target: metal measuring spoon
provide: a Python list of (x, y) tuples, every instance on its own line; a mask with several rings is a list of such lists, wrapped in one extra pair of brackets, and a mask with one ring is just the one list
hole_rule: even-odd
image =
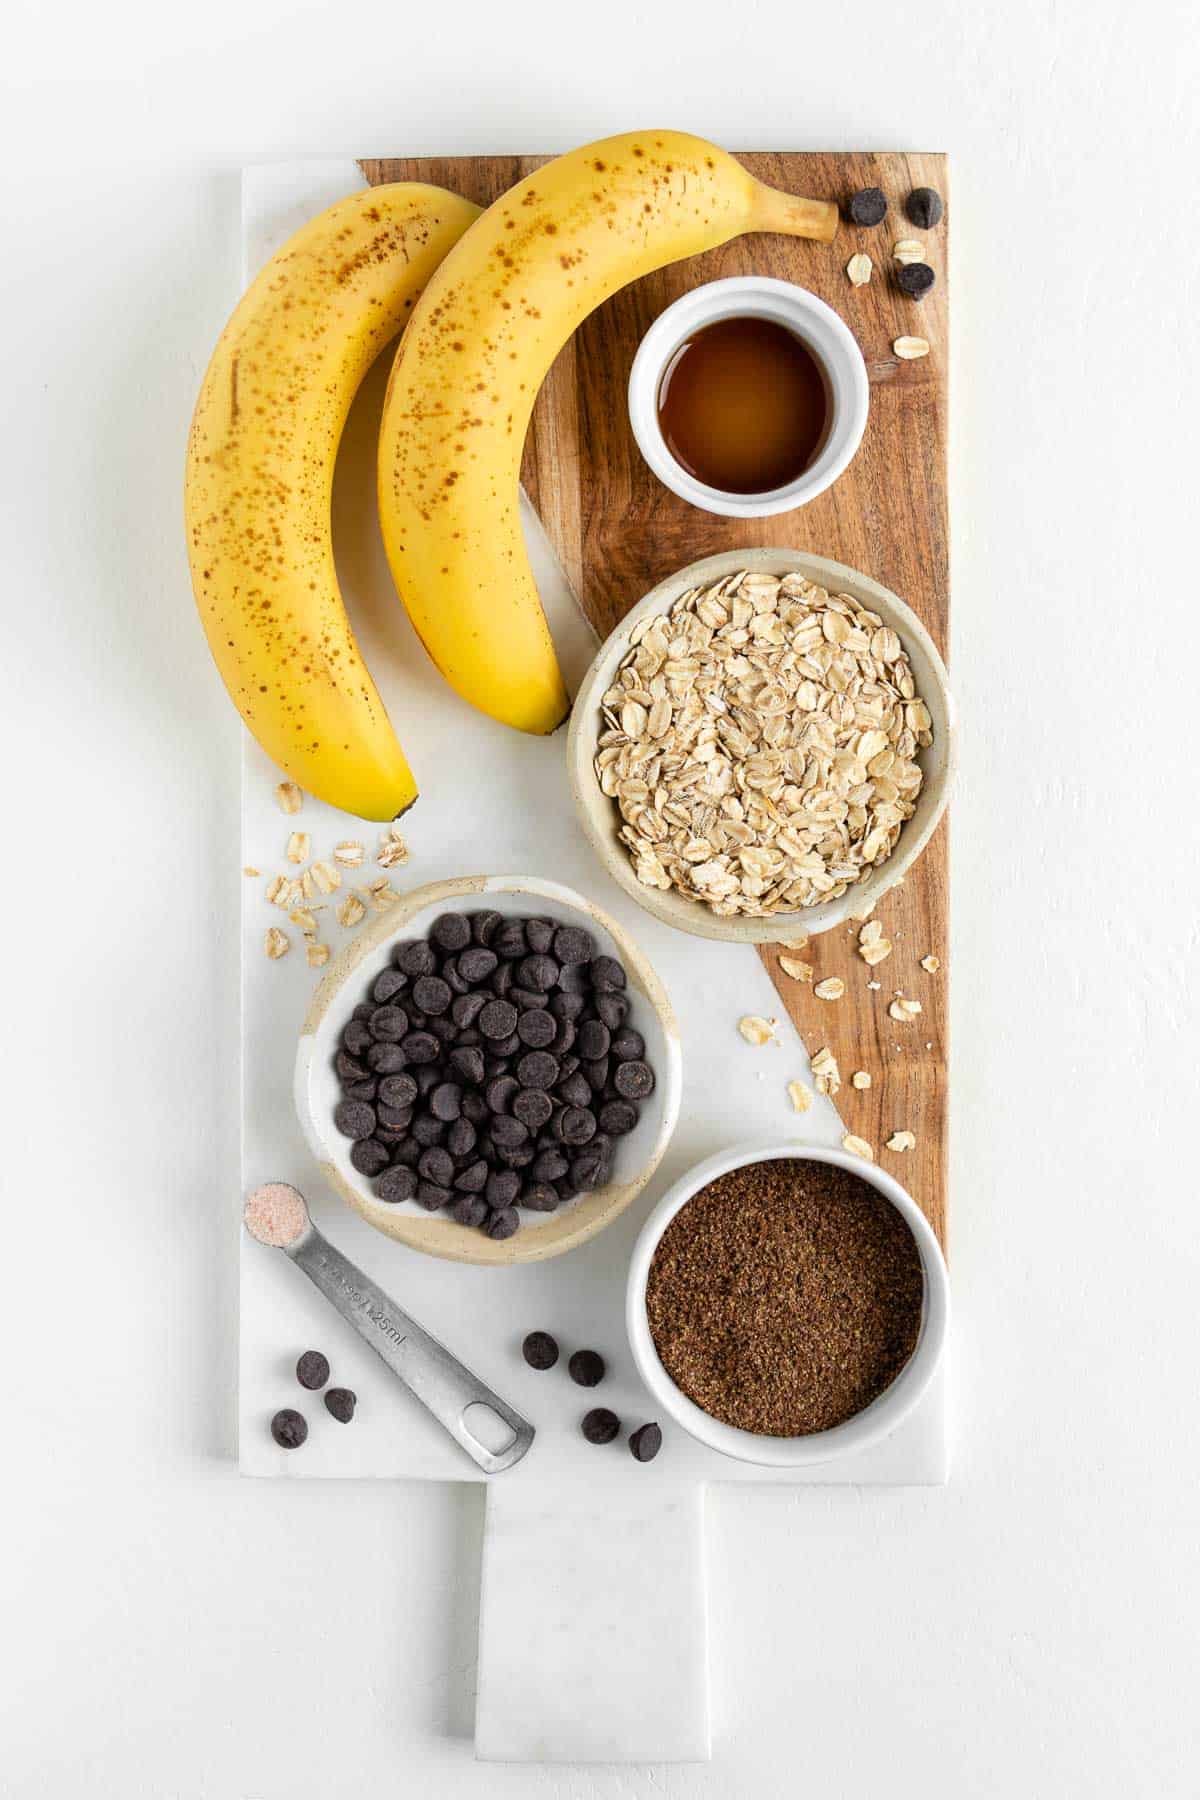
[(248, 1194), (244, 1210), (245, 1229), (260, 1243), (282, 1249), (485, 1473), (494, 1474), (509, 1468), (523, 1458), (534, 1439), (535, 1429), (397, 1305), (383, 1290), (329, 1243), (312, 1222), (303, 1195), (287, 1183), (267, 1183)]

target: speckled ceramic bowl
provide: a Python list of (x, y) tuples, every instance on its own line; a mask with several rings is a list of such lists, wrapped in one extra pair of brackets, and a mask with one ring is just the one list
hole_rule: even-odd
[[(573, 796), (582, 827), (610, 874), (641, 907), (663, 922), (700, 937), (746, 943), (777, 942), (827, 931), (878, 902), (901, 880), (930, 839), (947, 805), (956, 757), (955, 713), (944, 663), (922, 622), (901, 599), (870, 577), (828, 559), (783, 548), (734, 550), (700, 560), (662, 581), (630, 611), (600, 649), (573, 703), (567, 755)], [(618, 833), (621, 821), (615, 804), (601, 790), (593, 767), (603, 721), (600, 704), (630, 646), (630, 632), (649, 615), (666, 611), (690, 588), (713, 583), (743, 568), (781, 576), (796, 571), (832, 592), (846, 592), (896, 630), (909, 656), (915, 683), (931, 714), (933, 745), (917, 755), (925, 778), (913, 817), (904, 824), (891, 856), (836, 900), (767, 918), (719, 916), (700, 901), (640, 884)]]
[[(410, 1247), (447, 1259), (483, 1265), (510, 1266), (554, 1257), (590, 1240), (627, 1208), (657, 1168), (677, 1122), (681, 1096), (682, 1065), (678, 1028), (666, 992), (641, 951), (614, 920), (582, 896), (556, 883), (520, 875), (466, 877), (416, 888), (365, 927), (330, 966), (315, 993), (302, 1029), (294, 1073), (294, 1099), (305, 1136), (327, 1180), (372, 1226)], [(396, 940), (424, 935), (439, 914), (449, 911), (475, 912), (486, 906), (504, 914), (533, 914), (588, 928), (602, 951), (620, 958), (626, 970), (631, 1004), (630, 1021), (646, 1040), (646, 1057), (657, 1075), (655, 1093), (643, 1104), (638, 1127), (618, 1144), (614, 1160), (617, 1178), (601, 1189), (580, 1195), (549, 1215), (522, 1211), (520, 1232), (499, 1242), (442, 1214), (431, 1215), (411, 1201), (393, 1206), (379, 1200), (349, 1160), (350, 1142), (335, 1130), (332, 1116), (341, 1092), (333, 1064), (341, 1029), (375, 977), (389, 965)]]

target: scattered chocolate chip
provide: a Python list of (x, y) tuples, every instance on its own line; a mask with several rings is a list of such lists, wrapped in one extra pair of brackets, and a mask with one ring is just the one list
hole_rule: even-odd
[(540, 1330), (535, 1330), (526, 1335), (522, 1345), (522, 1353), (525, 1360), (530, 1367), (540, 1371), (548, 1370), (556, 1364), (560, 1355), (558, 1343), (550, 1333)]
[(388, 1204), (396, 1204), (415, 1198), (418, 1184), (417, 1176), (412, 1168), (401, 1164), (395, 1164), (376, 1182), (375, 1195), (382, 1201)]
[(589, 1443), (599, 1445), (608, 1444), (614, 1440), (620, 1431), (620, 1421), (617, 1415), (607, 1408), (596, 1408), (589, 1411), (584, 1417), (581, 1423), (582, 1434)]
[(896, 272), (896, 281), (901, 290), (911, 298), (919, 300), (933, 288), (936, 278), (933, 269), (924, 263), (909, 263), (898, 268)]
[(347, 1388), (333, 1387), (328, 1390), (324, 1397), (325, 1406), (334, 1419), (342, 1423), (349, 1423), (353, 1419), (357, 1402), (355, 1393)]
[(603, 1379), (606, 1367), (603, 1357), (598, 1353), (588, 1348), (573, 1353), (568, 1364), (568, 1373), (579, 1386), (594, 1387)]
[(308, 1435), (308, 1427), (303, 1415), (291, 1408), (284, 1408), (277, 1412), (271, 1420), (271, 1434), (277, 1444), (286, 1449), (293, 1449), (303, 1445)]
[(301, 1354), (296, 1365), (296, 1377), (301, 1386), (311, 1391), (316, 1391), (325, 1386), (330, 1377), (330, 1365), (325, 1355), (319, 1351), (309, 1350)]
[(944, 210), (943, 203), (937, 191), (928, 187), (918, 187), (910, 192), (905, 202), (905, 213), (910, 222), (919, 229), (932, 229), (942, 220)]
[(370, 1138), (375, 1130), (376, 1116), (373, 1106), (362, 1101), (344, 1100), (336, 1106), (333, 1117), (336, 1128), (344, 1136), (354, 1139)]
[(850, 221), (862, 227), (872, 227), (881, 223), (887, 214), (887, 201), (881, 189), (877, 187), (869, 187), (858, 191), (851, 196), (846, 208)]
[(629, 1442), (630, 1451), (636, 1460), (643, 1463), (653, 1460), (659, 1452), (662, 1442), (662, 1434), (658, 1423), (650, 1422), (639, 1427), (630, 1435)]
[(446, 952), (455, 953), (465, 948), (471, 941), (472, 929), (469, 919), (463, 913), (447, 913), (440, 916), (431, 927), (429, 935), (433, 943)]

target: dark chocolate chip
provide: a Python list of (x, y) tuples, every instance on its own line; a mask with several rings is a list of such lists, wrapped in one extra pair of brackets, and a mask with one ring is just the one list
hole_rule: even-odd
[(549, 1095), (542, 1090), (525, 1089), (518, 1092), (511, 1102), (513, 1115), (532, 1131), (538, 1131), (552, 1117), (553, 1105)]
[(461, 1116), (449, 1126), (446, 1138), (446, 1147), (454, 1157), (467, 1157), (475, 1150), (477, 1139), (476, 1127), (467, 1117)]
[(556, 1364), (560, 1355), (558, 1343), (550, 1333), (540, 1330), (536, 1330), (527, 1334), (522, 1343), (522, 1352), (524, 1359), (529, 1366), (540, 1371), (548, 1370)]
[(489, 1081), (484, 1096), (490, 1112), (499, 1115), (507, 1112), (519, 1089), (519, 1085), (513, 1076), (502, 1074)]
[[(604, 1132), (613, 1136), (623, 1136), (634, 1130), (638, 1120), (637, 1107), (622, 1099), (608, 1101), (602, 1108), (599, 1114), (599, 1125)], [(622, 1065), (623, 1069), (633, 1065)]]
[(436, 1061), (440, 1052), (439, 1039), (425, 1030), (409, 1031), (401, 1041), (401, 1046), (409, 1065), (427, 1065)]
[(441, 973), (442, 977), (450, 988), (455, 997), (462, 997), (469, 991), (470, 983), (459, 968), (459, 958), (447, 958), (442, 966)]
[(514, 978), (512, 962), (502, 962), (491, 977), (487, 985), (496, 996), (503, 998), (507, 995), (513, 983)]
[(414, 1138), (406, 1136), (403, 1142), (394, 1149), (392, 1160), (394, 1166), (402, 1166), (414, 1169), (423, 1150), (423, 1146)]
[(523, 1012), (532, 1009), (545, 1009), (546, 995), (536, 990), (524, 988), (514, 984), (509, 988), (507, 998)]
[(485, 996), (481, 994), (458, 995), (452, 1003), (451, 1015), (455, 1023), (464, 1030), (475, 1025), (479, 1015), (487, 1003)]
[(436, 1211), (450, 1203), (453, 1197), (449, 1190), (441, 1185), (427, 1180), (420, 1180), (418, 1185), (415, 1197), (417, 1204), (428, 1211)]
[(515, 1170), (501, 1169), (490, 1174), (487, 1180), (485, 1191), (486, 1204), (495, 1211), (514, 1205), (521, 1188), (521, 1178)]
[(271, 1420), (271, 1434), (277, 1444), (286, 1449), (293, 1449), (302, 1446), (308, 1435), (307, 1423), (300, 1413), (290, 1408), (284, 1408), (277, 1412)]
[(512, 1207), (491, 1212), (484, 1228), (489, 1237), (496, 1240), (505, 1240), (514, 1235), (520, 1228), (519, 1214)]
[(342, 1082), (356, 1082), (368, 1078), (367, 1064), (343, 1050), (339, 1050), (335, 1057), (335, 1071)]
[(573, 964), (564, 966), (561, 970), (558, 983), (558, 991), (574, 994), (585, 995), (590, 989), (589, 965)]
[(405, 1063), (405, 1055), (399, 1043), (382, 1041), (372, 1044), (366, 1053), (366, 1060), (369, 1068), (378, 1075), (390, 1075), (398, 1073), (403, 1070)]
[(517, 1078), (523, 1088), (550, 1089), (559, 1078), (559, 1066), (556, 1058), (545, 1050), (531, 1050), (520, 1058), (516, 1066)]
[(412, 996), (418, 1007), (428, 1015), (435, 1016), (447, 1012), (454, 996), (448, 983), (438, 975), (427, 975), (419, 978), (413, 983)]
[(351, 1019), (357, 1021), (368, 1022), (374, 1009), (373, 1005), (368, 1002), (359, 1002), (352, 1010)]
[(339, 1133), (351, 1139), (365, 1139), (372, 1136), (376, 1122), (376, 1115), (373, 1106), (364, 1102), (344, 1099), (335, 1107), (334, 1122)]
[(317, 1391), (326, 1385), (330, 1376), (330, 1365), (326, 1356), (319, 1351), (309, 1350), (301, 1354), (296, 1365), (296, 1377), (301, 1386), (311, 1391)]
[(611, 1054), (620, 1062), (643, 1059), (645, 1054), (645, 1044), (642, 1034), (631, 1028), (626, 1027), (612, 1034), (610, 1045)]
[(595, 953), (595, 945), (590, 933), (580, 927), (562, 926), (555, 931), (552, 943), (553, 954), (561, 965), (589, 963)]
[(502, 921), (502, 915), (495, 910), (485, 909), (469, 915), (473, 942), (479, 945), (489, 946)]
[(503, 1059), (512, 1056), (520, 1047), (520, 1041), (515, 1031), (503, 1038), (492, 1040), (489, 1045), (489, 1049), (493, 1058)]
[(569, 1167), (568, 1159), (558, 1147), (544, 1150), (536, 1157), (531, 1167), (532, 1174), (537, 1182), (554, 1182), (566, 1174)]
[(426, 1181), (435, 1183), (444, 1188), (449, 1187), (455, 1173), (453, 1159), (448, 1151), (441, 1146), (433, 1145), (425, 1150), (418, 1164), (418, 1172)]
[(561, 1021), (576, 1021), (583, 1012), (587, 1002), (583, 993), (568, 992), (561, 988), (549, 999), (549, 1009), (555, 1018)]
[(570, 1171), (572, 1180), (582, 1192), (603, 1184), (602, 1178), (606, 1172), (607, 1153), (593, 1142), (588, 1147), (573, 1158)]
[(351, 1056), (362, 1056), (369, 1048), (374, 1041), (365, 1020), (353, 1017), (343, 1029), (341, 1036), (341, 1047)]
[(417, 940), (403, 945), (394, 954), (393, 959), (401, 970), (413, 980), (421, 976), (431, 974), (437, 969), (437, 958), (433, 948), (426, 940)]
[(353, 1419), (357, 1402), (355, 1393), (347, 1388), (335, 1387), (328, 1390), (324, 1397), (325, 1406), (333, 1418), (342, 1423), (349, 1423)]
[(384, 970), (376, 979), (371, 989), (373, 1000), (382, 1005), (392, 1000), (408, 986), (408, 977), (401, 971), (395, 968), (390, 968)]
[(589, 1443), (599, 1445), (608, 1444), (614, 1440), (620, 1431), (620, 1421), (617, 1415), (607, 1408), (597, 1408), (589, 1411), (584, 1417), (581, 1423), (582, 1434)]
[(634, 1059), (618, 1064), (613, 1077), (613, 1084), (621, 1097), (630, 1101), (646, 1099), (655, 1089), (655, 1073), (645, 1061)]
[(469, 918), (461, 913), (445, 913), (436, 919), (430, 930), (429, 937), (441, 950), (451, 953), (458, 953), (470, 943), (472, 930)]
[(593, 959), (589, 966), (589, 970), (592, 986), (597, 992), (606, 991), (623, 991), (626, 987), (626, 973), (621, 963), (611, 956), (602, 955)]
[(563, 1143), (573, 1148), (587, 1144), (595, 1134), (597, 1127), (596, 1118), (588, 1108), (573, 1106), (564, 1111), (559, 1124), (559, 1133)]
[(559, 1082), (556, 1091), (557, 1095), (570, 1107), (579, 1108), (589, 1106), (593, 1098), (592, 1089), (581, 1067)]
[(527, 1128), (518, 1118), (505, 1114), (498, 1114), (493, 1118), (490, 1128), (491, 1141), (499, 1149), (516, 1149), (524, 1144), (528, 1136)]
[(515, 1147), (496, 1147), (495, 1152), (496, 1160), (507, 1168), (513, 1170), (520, 1170), (529, 1166), (535, 1155), (534, 1147), (529, 1143)]
[(429, 1100), (429, 1108), (434, 1117), (446, 1123), (450, 1123), (461, 1117), (461, 1106), (462, 1090), (458, 1084), (451, 1082), (444, 1082), (432, 1090)]
[(444, 1141), (445, 1125), (431, 1114), (423, 1111), (413, 1119), (410, 1127), (412, 1136), (425, 1148), (441, 1145)]
[(347, 1082), (344, 1087), (344, 1093), (346, 1098), (358, 1101), (373, 1102), (377, 1095), (378, 1084), (372, 1079), (367, 1079), (355, 1082)]
[(568, 1371), (573, 1381), (582, 1386), (594, 1387), (604, 1378), (606, 1364), (600, 1354), (590, 1349), (582, 1349), (572, 1354), (568, 1364)]
[(606, 1055), (594, 1060), (584, 1059), (581, 1063), (581, 1070), (593, 1094), (602, 1093), (608, 1081), (610, 1070), (610, 1059)]
[(862, 227), (872, 227), (881, 223), (887, 214), (887, 201), (881, 189), (877, 187), (869, 187), (860, 190), (853, 194), (848, 201), (846, 211), (851, 222)]
[(514, 960), (524, 956), (528, 948), (524, 926), (519, 919), (506, 919), (495, 932), (491, 940), (490, 947), (503, 960)]
[(488, 1216), (488, 1207), (482, 1197), (476, 1194), (465, 1193), (460, 1195), (451, 1206), (451, 1215), (461, 1225), (472, 1227), (479, 1227)]
[(382, 1172), (388, 1165), (390, 1158), (388, 1149), (374, 1138), (366, 1138), (355, 1141), (350, 1152), (350, 1162), (357, 1171), (366, 1177), (371, 1178)]
[(407, 1013), (399, 1007), (394, 1005), (379, 1006), (373, 1013), (370, 1023), (370, 1028), (376, 1040), (401, 1041), (409, 1031), (410, 1023)]
[(486, 1186), (490, 1173), (488, 1163), (484, 1160), (479, 1158), (455, 1176), (452, 1185), (457, 1192), (473, 1194), (482, 1193)]
[(560, 971), (559, 966), (549, 955), (535, 954), (526, 957), (517, 965), (516, 977), (521, 986), (536, 993), (547, 994), (555, 987)]
[(485, 1005), (478, 1017), (478, 1027), (484, 1037), (490, 1040), (502, 1040), (514, 1033), (518, 1022), (518, 1010), (506, 1000), (496, 999)]
[(910, 222), (918, 228), (926, 230), (935, 227), (942, 219), (944, 210), (943, 203), (937, 191), (928, 187), (918, 187), (910, 192), (905, 202), (905, 213)]
[(536, 1009), (523, 1012), (517, 1024), (517, 1033), (522, 1043), (533, 1049), (545, 1049), (553, 1042), (558, 1033), (559, 1025), (551, 1013), (539, 1005)]
[(463, 1116), (477, 1127), (485, 1123), (489, 1116), (489, 1109), (482, 1093), (475, 1090), (468, 1090), (464, 1095), (462, 1104)]
[(628, 1012), (628, 1001), (625, 995), (617, 993), (602, 992), (595, 995), (595, 1009), (597, 1017), (612, 1031), (618, 1030), (624, 1022)]
[(559, 1203), (559, 1198), (556, 1190), (550, 1183), (534, 1181), (523, 1186), (520, 1198), (520, 1205), (529, 1210), (548, 1212), (556, 1210)]
[(611, 1039), (609, 1030), (600, 1019), (585, 1019), (578, 1027), (576, 1041), (580, 1058), (585, 1061), (595, 1061), (608, 1055)]
[(485, 1064), (483, 1053), (479, 1048), (460, 1044), (451, 1049), (449, 1059), (450, 1065), (467, 1083), (478, 1084), (483, 1081)]
[(393, 1133), (406, 1134), (413, 1122), (415, 1109), (413, 1104), (397, 1107), (393, 1107), (380, 1102), (376, 1106), (378, 1124)]
[(911, 298), (920, 300), (934, 287), (936, 278), (933, 269), (926, 264), (917, 262), (900, 266), (896, 271), (895, 279), (899, 288)]
[(630, 1435), (629, 1442), (630, 1451), (636, 1460), (643, 1463), (653, 1460), (659, 1452), (662, 1442), (662, 1434), (658, 1423), (650, 1422), (641, 1426)]
[(375, 1188), (376, 1197), (388, 1204), (395, 1204), (412, 1199), (416, 1193), (418, 1182), (413, 1169), (401, 1164), (395, 1164), (378, 1181)]
[(417, 1083), (411, 1075), (402, 1072), (386, 1076), (379, 1084), (379, 1100), (388, 1107), (399, 1108), (409, 1107), (416, 1101), (418, 1093)]
[(419, 1095), (423, 1098), (427, 1097), (432, 1090), (441, 1080), (441, 1072), (433, 1061), (420, 1066), (415, 1069), (414, 1077), (417, 1082)]
[(531, 951), (540, 954), (545, 954), (551, 949), (555, 928), (553, 921), (539, 918), (530, 918), (525, 921), (525, 935)]
[(473, 946), (462, 951), (457, 960), (458, 971), (464, 980), (470, 983), (484, 982), (498, 967), (498, 957), (489, 947)]

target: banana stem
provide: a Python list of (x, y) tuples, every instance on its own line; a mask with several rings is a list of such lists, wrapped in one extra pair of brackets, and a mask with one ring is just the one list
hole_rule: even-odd
[(822, 243), (831, 243), (837, 231), (839, 218), (837, 204), (791, 195), (756, 181), (751, 207), (751, 220), (748, 230), (779, 233), (813, 239)]

